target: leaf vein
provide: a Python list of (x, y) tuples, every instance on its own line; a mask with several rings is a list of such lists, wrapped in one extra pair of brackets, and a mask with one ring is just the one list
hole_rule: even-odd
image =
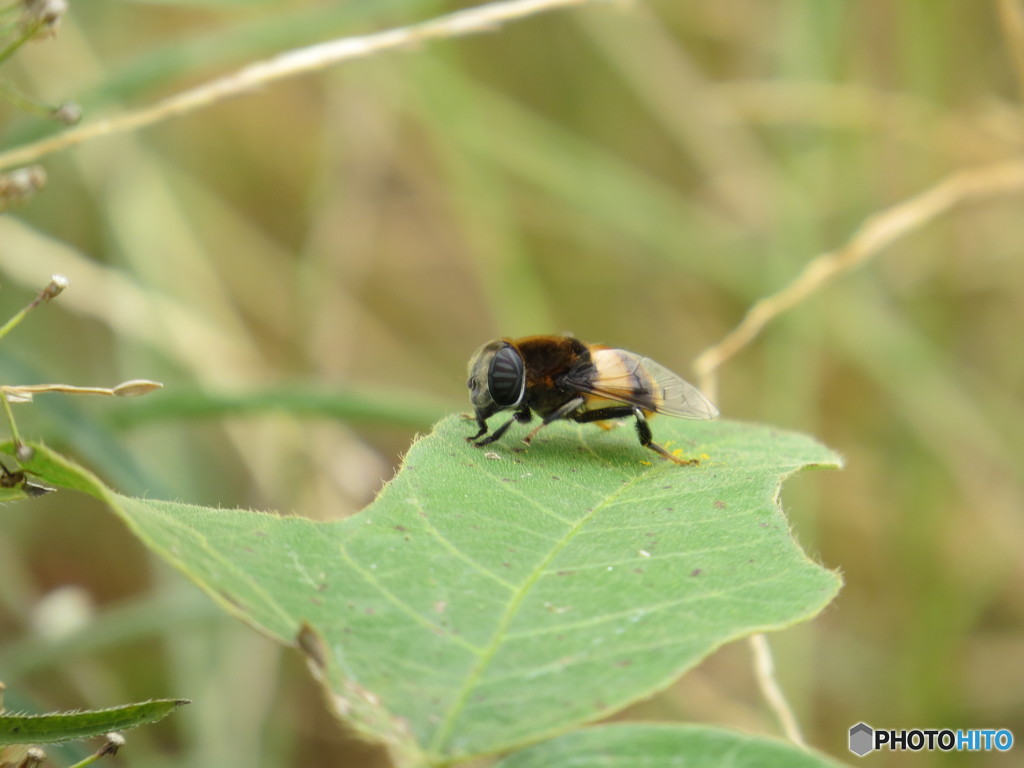
[(483, 651), (440, 625), (426, 618), (384, 585), (375, 574), (364, 567), (352, 557), (343, 542), (339, 547), (342, 556), (352, 569), (357, 573), (389, 602), (426, 629), (434, 633), (449, 639), (474, 655), (479, 655)]

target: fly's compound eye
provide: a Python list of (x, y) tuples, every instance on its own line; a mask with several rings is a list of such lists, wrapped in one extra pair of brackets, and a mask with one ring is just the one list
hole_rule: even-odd
[(525, 387), (525, 366), (522, 358), (512, 346), (506, 345), (498, 350), (494, 355), (488, 371), (488, 388), (490, 396), (496, 405), (503, 408), (517, 405), (521, 401)]

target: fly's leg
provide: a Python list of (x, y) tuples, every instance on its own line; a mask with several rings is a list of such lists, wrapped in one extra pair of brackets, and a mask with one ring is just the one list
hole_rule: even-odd
[(699, 463), (697, 459), (681, 459), (675, 456), (660, 445), (653, 442), (652, 433), (643, 411), (639, 408), (635, 407), (633, 408), (636, 418), (636, 429), (640, 443), (644, 446), (654, 451), (663, 457), (679, 465), (686, 466), (694, 466)]
[(466, 437), (467, 442), (474, 442), (487, 433), (488, 428), (486, 422), (486, 420), (479, 416), (476, 416), (476, 421), (479, 431), (474, 435)]
[(598, 422), (608, 420), (628, 418), (634, 415), (634, 406), (623, 405), (621, 406), (613, 406), (580, 412), (571, 417), (575, 422), (582, 423)]
[(585, 401), (583, 397), (576, 397), (561, 406), (544, 418), (542, 422), (529, 433), (523, 440), (525, 444), (530, 445), (533, 439), (542, 428), (554, 421), (564, 418), (570, 417), (575, 418), (575, 416), (569, 416), (575, 411), (583, 405)]
[(480, 439), (487, 429), (486, 423), (482, 419), (478, 418), (478, 424), (482, 424), (480, 432), (473, 436), (466, 439), (477, 447), (482, 447), (490, 444), (500, 439), (512, 424), (517, 422), (525, 424), (531, 420), (532, 417), (529, 408), (524, 408), (515, 412), (513, 417), (499, 427), (491, 434)]
[(635, 424), (638, 438), (641, 445), (657, 453), (661, 456), (679, 465), (690, 466), (700, 463), (695, 459), (684, 460), (673, 455), (660, 445), (654, 442), (650, 427), (643, 412), (639, 407), (631, 406), (613, 406), (575, 414), (573, 420), (582, 423), (635, 416), (636, 420)]

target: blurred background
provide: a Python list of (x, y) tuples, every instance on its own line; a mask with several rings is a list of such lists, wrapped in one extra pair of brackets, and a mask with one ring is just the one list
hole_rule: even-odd
[[(65, 452), (125, 493), (331, 518), (352, 514), (370, 502), (413, 438), (443, 414), (466, 409), (465, 364), (475, 347), (496, 336), (571, 331), (586, 340), (637, 350), (692, 378), (694, 357), (727, 334), (756, 299), (784, 287), (817, 254), (841, 246), (865, 219), (962, 169), (1023, 156), (1022, 92), (998, 3), (949, 0), (719, 0), (703, 3), (648, 0), (590, 6), (537, 16), (489, 33), (381, 55), (276, 84), (140, 131), (101, 138), (41, 160), (49, 180), (43, 192), (0, 217), (0, 316), (13, 315), (57, 272), (72, 284), (59, 299), (37, 310), (0, 345), (2, 382), (110, 385), (139, 376), (163, 381), (167, 389), (137, 401), (42, 396), (15, 409), (21, 432)], [(720, 370), (718, 402), (725, 416), (807, 431), (847, 456), (844, 471), (805, 472), (786, 483), (783, 501), (797, 537), (815, 559), (845, 575), (841, 596), (814, 621), (771, 637), (780, 679), (810, 743), (846, 761), (847, 728), (859, 721), (890, 728), (1010, 728), (1024, 741), (1024, 360), (1018, 340), (1024, 323), (1024, 194), (986, 198), (937, 218), (780, 318)], [(11, 710), (69, 709), (172, 695), (195, 702), (163, 723), (130, 732), (121, 765), (386, 766), (384, 756), (334, 725), (300, 659), (222, 614), (178, 573), (152, 558), (98, 502), (64, 492), (0, 510), (0, 674)], [(136, 2), (73, 3), (56, 39), (29, 43), (1, 67), (0, 78), (45, 102), (80, 102), (87, 122), (129, 111), (288, 48), (422, 21), (470, 4), (427, 0)], [(745, 642), (721, 649), (677, 684), (623, 716), (723, 724), (761, 733), (779, 732), (757, 689)], [(63, 130), (0, 101), (0, 152)], [(873, 755), (873, 765), (1011, 765), (1011, 755)], [(62, 764), (91, 750), (79, 745), (49, 752)]]

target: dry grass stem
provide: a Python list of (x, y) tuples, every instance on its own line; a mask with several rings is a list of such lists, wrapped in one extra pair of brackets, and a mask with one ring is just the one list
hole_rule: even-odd
[(837, 276), (863, 264), (899, 238), (919, 228), (958, 205), (979, 198), (1024, 191), (1024, 161), (1017, 160), (958, 172), (915, 196), (881, 211), (866, 219), (847, 243), (838, 249), (822, 254), (811, 260), (794, 280), (781, 290), (756, 302), (737, 326), (720, 341), (700, 354), (694, 364), (701, 389), (714, 400), (717, 394), (717, 371), (723, 364), (756, 338), (768, 323), (816, 292)]
[(787, 738), (799, 747), (808, 748), (792, 710), (779, 685), (774, 673), (774, 663), (771, 650), (764, 633), (752, 634), (748, 639), (754, 659), (754, 669), (759, 686), (768, 704), (776, 716)]
[(13, 385), (0, 385), (0, 390), (9, 402), (14, 403), (31, 402), (35, 394), (48, 393), (77, 394), (89, 394), (106, 396), (133, 397), (147, 394), (163, 387), (162, 383), (143, 379), (134, 379), (122, 383), (112, 388), (100, 387), (89, 387), (61, 384)]
[(1024, 10), (1018, 0), (998, 0), (998, 8), (1000, 21), (1015, 68), (1022, 98), (1024, 98)]
[(234, 73), (208, 82), (136, 111), (86, 124), (58, 135), (0, 154), (0, 169), (20, 165), (98, 137), (135, 130), (197, 110), (279, 80), (323, 69), (343, 61), (365, 57), (382, 52), (411, 47), (432, 40), (452, 38), (494, 30), (504, 23), (560, 8), (594, 3), (602, 0), (504, 0), (459, 11), (421, 23), (362, 36), (343, 38), (287, 52), (270, 59), (252, 64)]

